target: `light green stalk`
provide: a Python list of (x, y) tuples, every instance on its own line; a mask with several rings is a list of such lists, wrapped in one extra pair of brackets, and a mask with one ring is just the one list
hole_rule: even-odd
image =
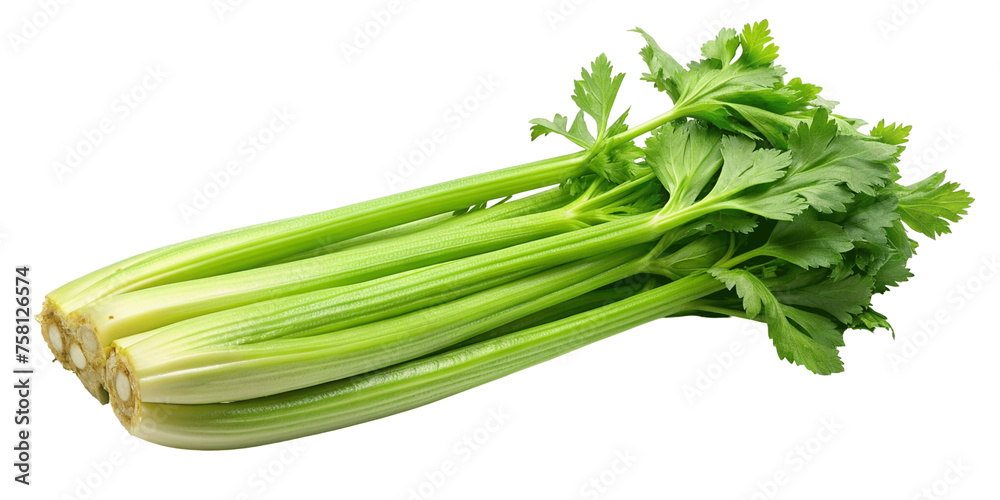
[[(600, 183), (592, 182), (593, 189), (574, 201), (552, 210), (513, 217), (502, 217), (524, 209), (525, 203), (512, 202), (510, 207), (500, 207), (466, 215), (474, 223), (462, 222), (461, 217), (427, 230), (392, 238), (372, 244), (360, 244), (326, 255), (219, 276), (166, 285), (107, 297), (78, 310), (73, 316), (83, 325), (81, 336), (96, 336), (92, 343), (108, 347), (114, 340), (199, 316), (268, 300), (368, 281), (390, 275), (488, 252), (583, 228), (605, 211), (628, 204), (655, 180), (651, 173), (603, 192), (596, 188)], [(548, 204), (548, 196), (534, 202)]]
[(143, 340), (126, 347), (114, 347), (111, 364), (117, 368), (108, 372), (108, 381), (124, 376), (132, 380), (132, 405), (141, 401), (198, 404), (256, 398), (353, 376), (431, 353), (514, 320), (575, 298), (597, 288), (643, 271), (659, 251), (644, 246), (564, 265), (433, 307), (381, 321), (303, 338), (282, 338), (249, 344), (213, 346), (166, 355), (154, 345), (146, 346)]
[(710, 276), (698, 274), (600, 308), (544, 325), (510, 334), (473, 345), (360, 376), (263, 398), (231, 403), (196, 405), (144, 403), (132, 417), (122, 419), (125, 426), (135, 435), (145, 440), (173, 447), (195, 449), (225, 449), (255, 446), (328, 431), (380, 418), (428, 404), (559, 356), (631, 328), (684, 309), (687, 303), (724, 289), (722, 284)]
[(539, 213), (562, 207), (574, 199), (567, 189), (553, 188), (518, 199), (498, 202), (487, 209), (478, 208), (468, 211), (460, 211), (453, 213), (445, 213), (367, 234), (339, 242), (330, 244), (276, 261), (270, 265), (295, 261), (329, 254), (350, 248), (357, 248), (361, 246), (371, 247), (404, 237), (434, 229), (462, 227)]

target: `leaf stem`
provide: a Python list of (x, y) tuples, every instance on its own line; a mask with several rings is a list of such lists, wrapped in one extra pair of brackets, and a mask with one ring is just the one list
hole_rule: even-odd
[(725, 288), (711, 276), (700, 273), (599, 308), (550, 323), (368, 374), (267, 397), (239, 402), (198, 405), (143, 403), (140, 409), (141, 418), (129, 422), (129, 430), (137, 437), (171, 447), (195, 449), (216, 449), (250, 447), (337, 429), (388, 416), (431, 403), (554, 358), (634, 327), (683, 310), (688, 303)]

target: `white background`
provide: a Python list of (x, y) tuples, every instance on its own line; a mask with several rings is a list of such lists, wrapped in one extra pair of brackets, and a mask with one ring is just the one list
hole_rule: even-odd
[[(33, 485), (13, 483), (12, 379), (2, 383), (4, 498), (296, 498), (458, 499), (479, 498), (812, 498), (921, 498), (922, 490), (936, 487), (941, 498), (995, 498), (1000, 467), (997, 392), (997, 242), (996, 85), (1000, 72), (994, 34), (998, 7), (989, 2), (926, 0), (813, 2), (769, 0), (468, 2), (404, 0), (383, 30), (349, 59), (343, 49), (388, 0), (331, 3), (247, 1), (220, 15), (214, 2), (69, 2), (49, 16), (36, 0), (16, 0), (0, 6), (0, 117), (0, 272), (12, 275), (14, 265), (31, 264), (36, 309), (46, 292), (79, 275), (146, 249), (242, 225), (314, 212), (436, 182), (570, 151), (565, 140), (528, 141), (527, 119), (572, 111), (569, 94), (580, 67), (604, 51), (628, 75), (618, 102), (631, 106), (634, 123), (667, 109), (666, 98), (641, 81), (640, 38), (626, 30), (640, 24), (683, 62), (695, 54), (698, 43), (721, 26), (769, 18), (789, 74), (825, 86), (824, 96), (843, 102), (839, 112), (875, 121), (883, 117), (915, 126), (903, 169), (907, 183), (944, 168), (979, 199), (953, 235), (923, 243), (912, 265), (916, 278), (875, 303), (895, 324), (898, 336), (853, 332), (847, 334), (846, 373), (821, 378), (779, 360), (761, 331), (738, 320), (680, 319), (656, 322), (508, 378), (402, 415), (285, 444), (225, 452), (195, 452), (169, 449), (128, 438), (109, 409), (94, 402), (69, 372), (40, 361), (32, 396)], [(437, 127), (447, 135), (424, 162), (393, 186), (385, 176)], [(52, 166), (106, 118), (112, 127), (72, 171), (58, 176)], [(193, 218), (180, 213), (230, 160), (242, 168)], [(295, 117), (251, 161), (242, 144), (285, 108)], [(124, 117), (120, 94), (145, 95)], [(455, 467), (440, 486), (429, 485), (448, 461)], [(460, 122), (446, 111), (464, 103), (473, 108)], [(486, 431), (492, 410), (510, 418)], [(497, 82), (494, 91), (474, 94), (482, 79)], [(35, 356), (52, 359), (36, 334)], [(461, 443), (468, 436), (483, 442), (474, 450)], [(144, 79), (145, 73), (159, 68), (163, 80)], [(2, 359), (9, 368), (13, 342), (8, 342)], [(13, 290), (2, 301), (11, 317)], [(699, 383), (703, 394), (684, 395)]]

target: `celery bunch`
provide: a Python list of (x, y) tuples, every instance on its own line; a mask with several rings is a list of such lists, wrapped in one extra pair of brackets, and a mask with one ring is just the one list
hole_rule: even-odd
[[(886, 318), (872, 308), (871, 299), (910, 277), (906, 264), (917, 247), (907, 228), (935, 239), (963, 216), (973, 199), (939, 173), (910, 186), (900, 185), (897, 163), (910, 128), (883, 122), (863, 132), (864, 121), (832, 114), (835, 103), (819, 98), (820, 87), (784, 77), (766, 21), (736, 31), (727, 28), (703, 47), (703, 59), (683, 67), (639, 29), (647, 44), (640, 53), (650, 70), (642, 77), (673, 100), (673, 108), (631, 129), (613, 109), (623, 78), (601, 54), (575, 83), (573, 99), (579, 109), (572, 121), (565, 116), (532, 120), (531, 138), (559, 134), (583, 150), (577, 153), (479, 175), (326, 212), (227, 232), (151, 251), (80, 278), (50, 294), (40, 320), (53, 353), (98, 399), (110, 400), (117, 416), (132, 433), (154, 442), (185, 448), (229, 448), (257, 445), (333, 429), (400, 412), (476, 386), (657, 318), (680, 315), (732, 316), (765, 323), (780, 358), (823, 375), (844, 370), (838, 352), (845, 330), (890, 328)], [(513, 199), (523, 192), (547, 187), (547, 192)]]

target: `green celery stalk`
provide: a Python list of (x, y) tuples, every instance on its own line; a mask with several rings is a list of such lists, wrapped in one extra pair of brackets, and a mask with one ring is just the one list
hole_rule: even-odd
[[(348, 377), (432, 353), (446, 347), (503, 335), (497, 329), (513, 331), (588, 310), (632, 295), (655, 280), (644, 273), (678, 268), (678, 262), (693, 270), (705, 269), (725, 258), (730, 238), (713, 235), (698, 238), (676, 249), (668, 248), (674, 238), (665, 237), (651, 250), (643, 246), (570, 263), (446, 303), (398, 317), (303, 338), (281, 338), (253, 343), (206, 346), (185, 351), (164, 349), (154, 334), (115, 347), (106, 379), (131, 397), (131, 407), (122, 411), (133, 412), (140, 401), (198, 404), (255, 398)], [(116, 407), (129, 402), (119, 397), (114, 399)], [(594, 290), (610, 285), (603, 295)]]
[[(582, 74), (582, 79), (575, 82), (573, 100), (580, 109), (571, 125), (565, 116), (532, 120), (532, 139), (552, 133), (564, 136), (585, 151), (478, 175), (325, 212), (220, 233), (156, 250), (89, 275), (49, 294), (42, 316), (42, 331), (58, 359), (74, 370), (88, 366), (89, 358), (100, 359), (102, 346), (90, 336), (80, 339), (80, 325), (68, 314), (105, 297), (163, 285), (251, 269), (298, 256), (305, 252), (488, 201), (552, 185), (593, 172), (617, 183), (628, 177), (640, 155), (631, 140), (681, 118), (703, 119), (726, 131), (764, 139), (779, 148), (785, 147), (787, 132), (821, 113), (828, 103), (814, 99), (819, 89), (796, 80), (784, 84), (784, 68), (773, 64), (778, 50), (770, 41), (768, 24), (764, 22), (747, 26), (741, 34), (724, 30), (717, 41), (706, 44), (706, 61), (685, 67), (661, 50), (649, 35), (637, 29), (648, 44), (640, 51), (650, 71), (643, 77), (668, 94), (675, 105), (668, 111), (631, 129), (625, 124), (628, 111), (612, 121), (613, 106), (625, 74), (615, 74), (606, 56), (601, 55)], [(838, 118), (838, 125), (854, 131), (849, 121)], [(587, 116), (597, 125), (594, 134), (588, 129)], [(624, 247), (649, 240), (620, 241)], [(677, 199), (687, 199), (691, 193), (677, 193)], [(747, 209), (739, 205), (721, 208)], [(90, 389), (95, 381), (84, 380)]]
[[(290, 338), (316, 335), (410, 312), (445, 292), (522, 273), (532, 273), (573, 261), (650, 242), (711, 210), (704, 207), (692, 207), (670, 215), (654, 213), (623, 217), (618, 220), (555, 236), (398, 275), (389, 276), (359, 284), (312, 292), (222, 311), (169, 325), (141, 338), (144, 348), (164, 357), (176, 356), (193, 349), (229, 344), (250, 343), (281, 337)], [(119, 341), (122, 348), (131, 344), (127, 337)]]
[[(347, 283), (373, 276), (379, 276), (380, 257), (387, 253), (373, 253), (369, 259), (363, 255), (367, 248), (379, 249), (379, 244), (394, 242), (404, 248), (420, 234), (429, 242), (440, 232), (537, 213), (566, 204), (573, 199), (565, 189), (550, 189), (543, 192), (505, 203), (484, 210), (480, 209), (458, 215), (452, 213), (373, 233), (321, 248), (328, 253), (334, 252), (338, 246), (352, 250), (355, 257), (362, 256), (361, 261), (366, 268), (331, 276), (329, 281)], [(55, 314), (47, 307), (43, 315), (43, 332), (46, 328), (50, 331), (45, 336), (53, 351), (66, 368), (73, 370), (92, 394), (103, 403), (109, 402), (103, 386), (103, 370), (110, 341), (99, 338), (92, 322), (79, 309), (68, 318)], [(244, 287), (233, 287), (234, 276), (225, 274), (214, 295), (216, 300), (203, 301), (200, 312), (192, 299), (198, 289), (188, 286), (181, 289), (181, 306), (172, 310), (165, 308), (162, 295), (158, 295), (152, 315), (153, 324), (143, 325), (146, 329), (205, 312), (205, 308), (221, 309), (232, 306), (236, 294), (252, 291)], [(266, 276), (252, 283), (257, 289), (270, 284), (272, 291), (258, 294), (259, 300), (282, 295), (273, 291), (280, 281), (296, 283), (304, 276), (302, 269), (296, 266), (283, 266), (284, 273), (271, 271), (271, 277)], [(135, 323), (134, 317), (123, 313), (129, 309), (113, 308), (109, 312), (106, 307), (96, 317), (113, 322)], [(171, 286), (165, 285), (119, 295), (126, 297)], [(409, 266), (396, 262), (395, 270), (406, 270)], [(98, 305), (119, 296), (109, 296), (92, 305)], [(418, 248), (409, 248), (409, 255), (417, 255)], [(400, 260), (399, 251), (389, 256)], [(300, 254), (292, 261), (304, 259), (306, 255)], [(111, 332), (116, 338), (125, 334)], [(202, 284), (203, 280), (194, 280), (194, 284)], [(327, 274), (336, 269), (324, 269)], [(302, 283), (301, 289), (306, 289), (307, 283)], [(72, 332), (73, 338), (69, 338), (68, 332)], [(254, 301), (243, 298), (246, 303)], [(356, 263), (357, 258), (347, 264)], [(193, 282), (182, 282), (185, 286)], [(67, 323), (71, 319), (72, 329)]]
[(649, 174), (603, 192), (594, 190), (563, 206), (549, 211), (507, 218), (501, 216), (522, 209), (517, 201), (507, 208), (490, 209), (467, 215), (469, 219), (480, 223), (460, 223), (461, 217), (455, 219), (453, 223), (383, 241), (346, 248), (331, 254), (219, 276), (160, 286), (107, 297), (75, 311), (74, 316), (80, 324), (80, 335), (85, 345), (109, 346), (114, 340), (202, 315), (273, 299), (367, 281), (385, 276), (488, 252), (587, 227), (587, 222), (595, 218), (592, 213), (623, 204), (642, 194), (655, 178)]
[(441, 214), (409, 223), (403, 224), (342, 241), (326, 245), (273, 262), (271, 265), (295, 261), (329, 254), (346, 249), (364, 246), (371, 247), (404, 237), (434, 229), (462, 227), (539, 213), (563, 206), (573, 200), (573, 196), (565, 189), (553, 188), (515, 200), (505, 201), (495, 204), (487, 209), (480, 209)]
[(557, 321), (368, 374), (267, 397), (237, 402), (197, 405), (142, 403), (135, 418), (122, 421), (132, 434), (145, 440), (172, 447), (192, 449), (226, 449), (256, 446), (337, 429), (403, 412), (450, 396), (559, 356), (631, 328), (685, 309), (687, 303), (726, 289), (719, 281), (705, 274), (697, 274), (602, 307)]
[(438, 354), (451, 350), (467, 346), (523, 330), (559, 320), (613, 303), (640, 293), (656, 282), (655, 276), (642, 274), (627, 278), (620, 283), (616, 283), (555, 305), (513, 321), (434, 353)]
[[(736, 316), (764, 322), (779, 358), (826, 376), (844, 370), (839, 353), (847, 328), (889, 328), (886, 318), (871, 308), (871, 298), (908, 278), (907, 262), (915, 246), (902, 224), (932, 237), (948, 232), (948, 221), (958, 221), (973, 200), (938, 174), (911, 186), (896, 185), (897, 163), (909, 128), (881, 122), (867, 135), (856, 130), (858, 122), (829, 114), (832, 103), (818, 98), (819, 88), (796, 79), (785, 83), (766, 21), (746, 26), (742, 32), (725, 29), (702, 49), (706, 59), (684, 68), (647, 36), (641, 54), (650, 71), (642, 76), (674, 101), (674, 109), (631, 130), (624, 125), (627, 114), (610, 124), (611, 109), (621, 81), (602, 54), (576, 83), (573, 99), (580, 109), (571, 125), (566, 116), (533, 120), (532, 138), (558, 133), (587, 150), (567, 162), (617, 183), (648, 170), (670, 195), (659, 210), (645, 212), (643, 203), (592, 216), (599, 224), (351, 285), (309, 292), (211, 313), (117, 340), (107, 371), (119, 420), (137, 437), (175, 447), (213, 449), (253, 446), (348, 426), (411, 409), (482, 384), (655, 319), (677, 315)], [(604, 306), (581, 300), (601, 287), (643, 270), (674, 280), (657, 288), (627, 289)], [(629, 141), (652, 131), (641, 151)], [(587, 115), (598, 124), (594, 135), (588, 130)], [(641, 257), (628, 255), (651, 247), (655, 250)], [(675, 244), (681, 248), (650, 260)]]
[(153, 252), (149, 256), (102, 277), (82, 291), (75, 286), (68, 290), (58, 289), (49, 296), (65, 310), (72, 311), (100, 297), (154, 286), (227, 273), (252, 268), (317, 247), (317, 243), (330, 244), (409, 222), (535, 189), (557, 184), (564, 180), (587, 173), (586, 153), (577, 153), (472, 176), (327, 211), (233, 230), (179, 243)]
[[(443, 296), (490, 282), (493, 286), (566, 263), (652, 241), (660, 236), (659, 228), (652, 223), (655, 213), (624, 217), (619, 220), (491, 252), (356, 284), (311, 292), (230, 309), (178, 322), (158, 329), (144, 341), (147, 346), (167, 356), (206, 346), (257, 342), (272, 338), (311, 336), (403, 314), (422, 308), (429, 302), (444, 303)], [(129, 341), (129, 336), (117, 342)]]
[(129, 335), (154, 329), (194, 317), (278, 298), (369, 281), (377, 278), (487, 252), (580, 228), (584, 225), (557, 212), (531, 215), (479, 225), (472, 231), (465, 228), (444, 232), (434, 232), (435, 238), (426, 238), (421, 234), (402, 237), (390, 244), (352, 248), (324, 256), (213, 277), (160, 286), (108, 297), (80, 309), (76, 314), (84, 325), (81, 335), (96, 335), (101, 345), (108, 346), (112, 341)]
[[(98, 359), (100, 346), (92, 343), (82, 344), (75, 324), (69, 317), (75, 310), (104, 297), (150, 287), (255, 268), (320, 247), (396, 226), (520, 193), (553, 185), (588, 172), (588, 153), (581, 152), (485, 173), (314, 214), (255, 225), (206, 236), (167, 246), (121, 261), (79, 278), (48, 294), (42, 312), (38, 317), (44, 339), (63, 366), (78, 372), (89, 367), (91, 360)], [(85, 377), (84, 384), (93, 395), (103, 402), (107, 399), (98, 380)]]
[[(282, 338), (255, 343), (201, 348), (173, 354), (157, 349), (151, 337), (125, 347), (114, 347), (106, 379), (114, 386), (129, 381), (132, 405), (140, 401), (198, 404), (256, 398), (353, 376), (431, 353), (519, 318), (572, 299), (600, 287), (641, 272), (649, 266), (655, 256), (646, 245), (567, 264), (436, 306), (389, 319), (303, 338)], [(111, 389), (114, 405), (130, 402), (114, 398), (116, 391)]]
[[(620, 281), (513, 321), (449, 347), (445, 351), (473, 344), (568, 317), (625, 299), (661, 283), (664, 277), (674, 280), (707, 269), (716, 263), (726, 260), (727, 252), (732, 243), (727, 244), (728, 236), (716, 234), (698, 238), (676, 249), (670, 249), (657, 259), (650, 261), (642, 273), (631, 276)], [(684, 239), (684, 232), (679, 232), (672, 238), (665, 237), (660, 244), (668, 248), (675, 241)]]

